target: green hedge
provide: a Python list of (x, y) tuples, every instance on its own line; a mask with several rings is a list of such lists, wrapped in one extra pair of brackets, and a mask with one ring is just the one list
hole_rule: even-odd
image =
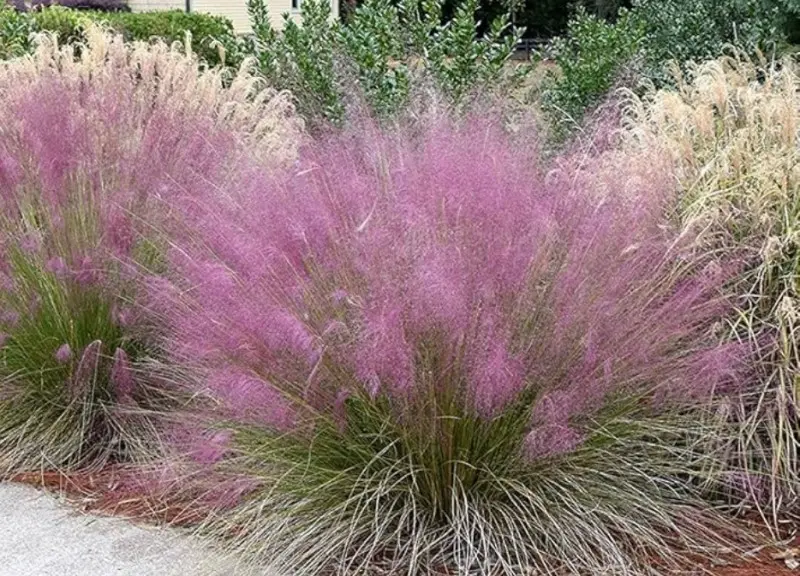
[(566, 36), (555, 38), (551, 43), (550, 48), (558, 65), (559, 74), (551, 73), (548, 77), (542, 103), (545, 110), (555, 122), (556, 137), (564, 137), (580, 124), (586, 109), (602, 101), (616, 80), (623, 67), (632, 61), (642, 49), (646, 29), (645, 24), (637, 15), (626, 9), (620, 9), (616, 23), (611, 23), (580, 8), (570, 22)]
[(191, 32), (193, 50), (211, 66), (220, 63), (219, 45), (224, 49), (226, 63), (236, 59), (236, 39), (232, 22), (224, 17), (201, 13), (191, 13), (175, 10), (169, 11), (134, 13), (126, 12), (95, 12), (91, 14), (94, 19), (107, 22), (128, 40), (140, 40), (147, 41), (154, 37), (161, 38), (168, 43), (184, 41), (186, 31)]
[(30, 30), (39, 31), (47, 31), (57, 33), (61, 43), (80, 41), (82, 37), (82, 23), (88, 19), (106, 24), (118, 32), (127, 40), (137, 40), (148, 41), (154, 38), (159, 38), (170, 44), (174, 42), (184, 42), (187, 31), (191, 33), (193, 50), (211, 67), (221, 62), (219, 45), (224, 49), (226, 64), (236, 64), (240, 58), (237, 41), (231, 21), (223, 17), (200, 13), (187, 13), (180, 11), (161, 11), (137, 13), (119, 12), (81, 11), (55, 6), (24, 14), (31, 22)]
[(7, 6), (0, 0), (0, 59), (5, 59), (19, 56), (27, 52), (30, 48), (30, 36), (33, 31), (32, 23), (26, 15), (18, 12), (12, 8)]
[(86, 17), (91, 13), (82, 11), (78, 11), (58, 6), (54, 6), (35, 11), (29, 12), (25, 15), (31, 19), (31, 27), (34, 31), (41, 32), (49, 32), (56, 33), (61, 44), (69, 43), (82, 40), (82, 32), (81, 27), (82, 17)]

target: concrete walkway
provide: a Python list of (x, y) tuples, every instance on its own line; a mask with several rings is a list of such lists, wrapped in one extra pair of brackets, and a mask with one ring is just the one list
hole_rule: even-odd
[(238, 572), (233, 564), (219, 559), (216, 554), (178, 530), (137, 526), (121, 519), (86, 515), (58, 501), (56, 497), (27, 486), (0, 483), (0, 576), (235, 576)]

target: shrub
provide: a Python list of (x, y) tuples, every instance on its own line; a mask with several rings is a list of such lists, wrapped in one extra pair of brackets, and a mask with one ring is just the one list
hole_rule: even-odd
[(0, 369), (0, 475), (24, 470), (63, 469), (137, 457), (159, 447), (154, 414), (175, 391), (145, 369), (155, 351), (148, 318), (140, 313), (141, 294), (137, 282), (141, 269), (156, 270), (163, 250), (149, 226), (162, 219), (152, 210), (153, 199), (211, 185), (235, 150), (248, 148), (290, 156), (295, 125), (286, 98), (259, 89), (259, 82), (244, 68), (225, 89), (220, 71), (199, 73), (197, 61), (163, 45), (126, 44), (90, 25), (86, 43), (77, 59), (72, 46), (58, 47), (54, 37), (42, 37), (34, 55), (0, 63), (0, 243), (2, 247), (0, 300), (2, 341)]
[[(458, 102), (473, 89), (486, 89), (491, 87), (491, 83), (500, 79), (503, 67), (509, 58), (525, 29), (510, 29), (509, 24), (509, 17), (506, 13), (491, 22), (487, 33), (481, 39), (476, 35), (479, 23), (475, 21), (475, 14), (479, 7), (478, 0), (465, 0), (456, 10), (452, 21), (436, 28), (431, 42), (424, 44), (421, 53), (426, 55), (427, 65), (446, 94)], [(421, 38), (419, 26), (414, 26), (417, 39)], [(407, 12), (413, 13), (414, 9), (413, 5)], [(422, 31), (427, 27), (424, 21)]]
[(648, 78), (659, 86), (672, 81), (672, 75), (667, 69), (670, 62), (677, 62), (686, 73), (688, 61), (700, 62), (719, 56), (728, 47), (733, 46), (753, 54), (757, 50), (774, 49), (782, 42), (793, 12), (786, 6), (777, 6), (784, 0), (694, 0), (689, 2), (669, 0), (634, 0), (632, 10), (621, 8), (612, 23), (590, 13), (580, 6), (568, 25), (566, 34), (553, 40), (550, 46), (558, 66), (557, 73), (551, 73), (543, 95), (543, 106), (556, 125), (555, 135), (561, 139), (580, 123), (586, 110), (602, 101), (623, 72), (633, 72), (635, 79)]
[(235, 68), (243, 61), (231, 21), (222, 17), (198, 13), (186, 13), (179, 11), (166, 11), (135, 13), (112, 11), (77, 10), (59, 5), (53, 5), (25, 13), (2, 12), (0, 17), (8, 30), (1, 38), (15, 40), (20, 47), (14, 51), (13, 55), (22, 53), (30, 48), (29, 35), (35, 32), (49, 32), (56, 33), (61, 44), (81, 42), (85, 40), (84, 29), (87, 23), (96, 22), (110, 27), (129, 41), (150, 41), (158, 38), (168, 44), (177, 43), (185, 45), (188, 33), (192, 41), (192, 49), (209, 67), (224, 63)]
[(635, 14), (623, 9), (615, 23), (609, 23), (580, 9), (569, 23), (566, 36), (557, 38), (550, 44), (559, 70), (557, 74), (551, 73), (550, 84), (544, 92), (543, 106), (557, 124), (563, 124), (556, 132), (563, 135), (580, 122), (586, 109), (600, 102), (616, 81), (623, 66), (628, 65), (641, 52), (644, 33), (643, 23)]
[(366, 98), (378, 115), (385, 116), (395, 113), (405, 105), (409, 94), (411, 79), (411, 72), (406, 62), (407, 48), (404, 35), (397, 33), (403, 28), (399, 11), (387, 0), (374, 0), (363, 4), (357, 8), (347, 24), (341, 28), (342, 40), (346, 51), (357, 67), (359, 80)]
[(30, 37), (34, 30), (29, 19), (12, 8), (4, 4), (0, 4), (0, 60), (6, 59), (18, 56), (27, 52), (30, 48)]
[(477, 38), (477, 0), (468, 0), (460, 5), (451, 21), (442, 24), (442, 0), (410, 0), (395, 4), (381, 0), (369, 0), (355, 10), (345, 25), (331, 22), (329, 3), (310, 0), (301, 4), (302, 26), (287, 18), (282, 33), (275, 32), (270, 25), (266, 6), (263, 0), (250, 0), (248, 4), (254, 32), (248, 50), (257, 55), (263, 72), (275, 86), (291, 90), (297, 99), (299, 112), (316, 126), (329, 122), (340, 125), (346, 118), (347, 85), (354, 79), (371, 112), (384, 119), (402, 109), (407, 102), (411, 83), (414, 78), (410, 67), (415, 63), (434, 79), (436, 86), (452, 105), (457, 105), (471, 92), (481, 89), (495, 88), (502, 76), (503, 66), (513, 51), (521, 31), (508, 29), (507, 16), (494, 21), (485, 37)]
[(774, 48), (781, 36), (779, 18), (783, 11), (772, 2), (761, 0), (635, 0), (634, 11), (645, 23), (647, 56), (652, 75), (660, 81), (671, 81), (670, 76), (662, 70), (665, 63), (675, 59), (681, 66), (688, 61), (700, 62), (720, 56), (726, 45), (733, 44), (746, 50)]
[(83, 28), (89, 19), (85, 14), (71, 9), (58, 6), (57, 5), (30, 13), (31, 24), (36, 31), (42, 31), (55, 34), (59, 44), (69, 44), (81, 42), (84, 38)]
[(796, 44), (800, 41), (800, 2), (797, 0), (773, 0), (773, 5), (777, 7), (778, 24), (780, 28), (785, 35), (788, 42)]
[(195, 12), (188, 13), (178, 10), (134, 13), (119, 12), (111, 13), (96, 13), (91, 17), (98, 21), (107, 23), (127, 40), (149, 41), (154, 38), (160, 39), (169, 44), (174, 42), (185, 43), (187, 31), (191, 35), (193, 51), (205, 62), (213, 66), (224, 62), (236, 66), (241, 62), (238, 51), (236, 38), (231, 21), (225, 17)]
[(24, 0), (15, 0), (14, 4), (17, 9), (21, 11), (26, 11), (31, 8), (35, 10), (51, 6), (60, 6), (66, 8), (81, 10), (91, 10), (115, 12), (120, 11), (131, 11), (125, 0), (34, 0), (26, 3)]
[(323, 119), (336, 123), (342, 122), (344, 115), (341, 86), (335, 72), (334, 59), (339, 49), (337, 25), (331, 21), (331, 8), (329, 2), (308, 1), (301, 4), (302, 27), (286, 16), (282, 34), (272, 30), (266, 6), (263, 0), (249, 0), (248, 5), (254, 36), (250, 41), (249, 50), (257, 56), (262, 72), (275, 87), (291, 91), (296, 100), (299, 113), (313, 124)]
[(674, 172), (682, 188), (678, 216), (684, 226), (705, 230), (701, 238), (703, 249), (739, 254), (747, 264), (731, 289), (739, 300), (739, 311), (730, 321), (730, 338), (750, 340), (759, 347), (756, 378), (740, 406), (731, 406), (731, 418), (741, 425), (733, 466), (749, 471), (738, 489), (738, 497), (766, 505), (775, 517), (796, 510), (800, 491), (800, 388), (796, 377), (800, 364), (797, 328), (797, 231), (800, 216), (796, 194), (800, 187), (800, 155), (796, 139), (800, 113), (797, 68), (790, 60), (767, 63), (740, 57), (711, 61), (692, 69), (690, 82), (678, 77), (678, 91), (664, 90), (647, 94), (644, 99), (633, 98), (628, 139), (634, 150), (644, 149), (672, 159)]
[(736, 387), (738, 346), (716, 347), (709, 325), (726, 307), (715, 297), (725, 274), (691, 256), (659, 223), (669, 179), (655, 169), (632, 196), (597, 198), (574, 186), (571, 173), (543, 175), (490, 124), (467, 121), (463, 127), (430, 126), (417, 138), (405, 132), (337, 136), (307, 148), (296, 169), (273, 176), (252, 174), (203, 199), (184, 203), (189, 232), (173, 239), (172, 284), (158, 284), (153, 301), (169, 326), (164, 341), (172, 359), (196, 375), (197, 391), (219, 402), (220, 427), (236, 431), (231, 443), (218, 442), (205, 451), (223, 472), (238, 472), (259, 488), (211, 525), (239, 551), (250, 553), (284, 574), (364, 573), (379, 565), (389, 573), (418, 574), (447, 569), (459, 574), (588, 573), (649, 573), (651, 558), (680, 564), (682, 549), (713, 540), (717, 516), (695, 509), (691, 484), (714, 466), (696, 406), (712, 393)]

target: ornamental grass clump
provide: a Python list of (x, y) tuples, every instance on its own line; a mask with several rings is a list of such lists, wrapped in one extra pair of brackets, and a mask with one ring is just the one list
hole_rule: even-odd
[(729, 287), (736, 298), (738, 311), (730, 320), (730, 339), (751, 341), (758, 349), (752, 381), (740, 404), (731, 407), (731, 419), (739, 423), (740, 433), (733, 452), (732, 495), (744, 503), (761, 505), (771, 521), (800, 510), (800, 387), (797, 376), (800, 365), (800, 336), (798, 332), (798, 229), (800, 225), (800, 151), (797, 138), (800, 119), (800, 86), (796, 63), (788, 59), (781, 61), (756, 61), (737, 55), (705, 63), (692, 70), (691, 81), (676, 75), (677, 90), (650, 91), (642, 100), (631, 96), (625, 147), (628, 153), (656, 153), (669, 160), (680, 186), (677, 220), (688, 229), (703, 230), (698, 239), (700, 248), (739, 256), (743, 261), (741, 273)]
[(216, 401), (217, 431), (202, 460), (220, 472), (252, 480), (254, 488), (231, 509), (228, 500), (206, 525), (238, 552), (283, 574), (528, 574), (648, 574), (683, 564), (689, 551), (700, 554), (724, 540), (724, 519), (698, 505), (695, 492), (714, 468), (714, 429), (699, 415), (712, 392), (726, 393), (738, 387), (740, 347), (716, 347), (711, 323), (727, 308), (717, 295), (726, 267), (685, 252), (687, 240), (662, 227), (660, 217), (668, 197), (665, 174), (655, 172), (637, 196), (598, 198), (577, 186), (568, 171), (545, 174), (489, 123), (467, 121), (459, 128), (442, 121), (414, 135), (402, 131), (337, 136), (304, 149), (295, 168), (270, 177), (251, 172), (234, 185), (186, 209), (186, 233), (174, 237), (169, 257), (174, 280), (154, 283), (153, 303), (166, 323), (165, 354), (194, 374), (198, 392)]
[(78, 58), (71, 46), (59, 47), (52, 37), (41, 37), (36, 53), (0, 64), (0, 475), (47, 469), (71, 469), (149, 457), (160, 445), (155, 414), (173, 402), (176, 388), (152, 373), (152, 323), (142, 311), (139, 279), (144, 270), (155, 275), (164, 270), (163, 243), (151, 228), (169, 221), (169, 215), (152, 210), (154, 199), (178, 195), (201, 195), (247, 146), (260, 160), (278, 165), (290, 156), (298, 126), (285, 113), (291, 111), (280, 94), (271, 101), (245, 69), (225, 88), (218, 72), (201, 72), (197, 61), (161, 44), (130, 46), (92, 26)]

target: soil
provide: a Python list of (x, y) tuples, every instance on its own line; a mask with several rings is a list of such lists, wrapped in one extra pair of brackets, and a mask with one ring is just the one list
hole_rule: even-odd
[[(709, 568), (709, 573), (715, 576), (781, 576), (800, 575), (800, 568), (796, 569), (790, 569), (782, 559), (773, 559), (771, 554), (779, 554), (781, 551), (777, 549), (765, 551), (755, 559), (747, 563), (741, 562), (737, 563), (731, 562), (731, 566), (722, 566)], [(796, 560), (800, 563), (800, 555)]]
[(196, 500), (181, 500), (173, 495), (156, 495), (143, 490), (137, 491), (130, 488), (127, 481), (131, 476), (130, 471), (120, 467), (110, 466), (97, 471), (68, 473), (56, 472), (48, 472), (21, 474), (11, 477), (12, 481), (40, 487), (63, 495), (84, 511), (112, 515), (151, 524), (166, 524), (174, 526), (189, 526), (198, 524), (206, 515)]
[[(71, 502), (85, 511), (120, 516), (138, 522), (184, 526), (197, 525), (205, 516), (207, 511), (195, 500), (182, 500), (172, 495), (152, 495), (143, 490), (137, 493), (129, 488), (130, 471), (113, 466), (98, 471), (71, 473), (49, 472), (17, 475), (10, 480), (39, 487), (65, 495)], [(800, 534), (792, 540), (785, 541), (779, 546), (764, 548), (749, 561), (738, 558), (722, 558), (714, 565), (698, 566), (696, 574), (706, 574), (712, 576), (800, 576)], [(797, 568), (790, 568), (793, 559), (799, 563)]]

